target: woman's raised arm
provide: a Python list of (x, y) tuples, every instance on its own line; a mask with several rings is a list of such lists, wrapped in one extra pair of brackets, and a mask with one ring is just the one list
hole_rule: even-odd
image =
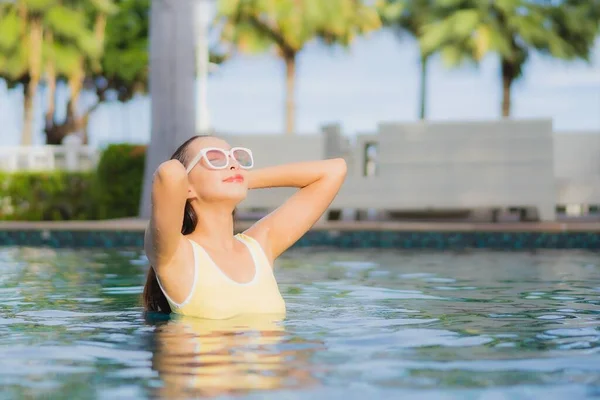
[(341, 158), (317, 161), (293, 163), (250, 171), (248, 175), (250, 189), (278, 187), (295, 187), (301, 189), (288, 199), (284, 204), (249, 228), (246, 233), (254, 237), (265, 247), (265, 251), (272, 261), (280, 255), (304, 235), (325, 212), (337, 194), (345, 178), (347, 170), (345, 161)]
[(152, 184), (151, 217), (145, 233), (144, 245), (146, 254), (150, 262), (156, 267), (167, 264), (173, 257), (180, 243), (182, 222), (189, 184), (185, 168), (178, 160), (170, 160), (161, 164), (155, 173)]

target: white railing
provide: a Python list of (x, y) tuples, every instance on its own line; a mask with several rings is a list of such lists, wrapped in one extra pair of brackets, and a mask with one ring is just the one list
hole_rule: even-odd
[(56, 170), (77, 171), (85, 171), (95, 169), (99, 156), (99, 152), (96, 148), (89, 146), (84, 146), (77, 144), (68, 144), (66, 145), (24, 146), (16, 146), (0, 147), (0, 171), (7, 171), (11, 172), (24, 171)]

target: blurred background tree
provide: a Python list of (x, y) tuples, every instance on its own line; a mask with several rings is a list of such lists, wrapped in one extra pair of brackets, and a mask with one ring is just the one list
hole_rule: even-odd
[[(419, 118), (427, 118), (427, 64), (432, 55), (439, 53), (447, 66), (453, 67), (468, 63), (476, 65), (489, 53), (499, 56), (502, 87), (501, 115), (510, 116), (512, 85), (523, 73), (524, 67), (532, 51), (565, 60), (588, 59), (600, 29), (600, 0), (497, 0), (492, 2), (473, 0), (381, 0), (377, 1), (345, 0), (217, 0), (217, 14), (213, 26), (219, 39), (213, 45), (210, 60), (214, 63), (225, 62), (237, 52), (250, 53), (273, 52), (284, 61), (285, 69), (285, 132), (292, 133), (295, 129), (296, 64), (299, 53), (311, 42), (320, 41), (328, 45), (349, 46), (356, 37), (384, 26), (417, 39), (421, 69), (419, 92)], [(87, 143), (88, 118), (102, 103), (114, 101), (125, 102), (148, 91), (149, 12), (151, 0), (16, 0), (0, 3), (0, 76), (11, 90), (23, 92), (23, 124), (21, 144), (33, 144), (35, 118), (44, 116), (43, 130), (47, 144), (60, 144), (66, 135), (77, 134)], [(84, 93), (97, 100), (83, 109), (80, 99)], [(58, 99), (68, 102), (62, 116), (56, 112)], [(61, 84), (68, 96), (57, 96)], [(42, 86), (46, 99), (38, 98)]]
[[(25, 145), (32, 144), (34, 117), (42, 108), (35, 108), (35, 97), (41, 83), (45, 83), (47, 98), (44, 113), (44, 130), (47, 144), (60, 144), (65, 136), (76, 133), (87, 143), (87, 124), (90, 114), (103, 102), (115, 98), (121, 101), (128, 101), (136, 91), (143, 92), (147, 89), (148, 39), (148, 18), (149, 0), (17, 0), (16, 2), (0, 5), (0, 76), (6, 81), (9, 88), (22, 88), (24, 95), (24, 119), (21, 143)], [(66, 83), (69, 92), (66, 116), (61, 119), (56, 114), (57, 87), (58, 83)], [(82, 113), (80, 109), (80, 96), (85, 89), (97, 94), (98, 102)], [(112, 89), (116, 92), (117, 96), (107, 96)]]
[(588, 60), (599, 30), (600, 12), (600, 0), (580, 0), (498, 0), (491, 2), (475, 0), (446, 0), (437, 4), (434, 21), (427, 23), (423, 29), (420, 38), (421, 47), (426, 54), (440, 52), (446, 64), (450, 66), (458, 66), (465, 62), (479, 63), (488, 53), (496, 53), (500, 61), (502, 92), (501, 116), (506, 117), (510, 116), (511, 108), (511, 89), (514, 82), (523, 74), (525, 65), (533, 50), (559, 59), (570, 60), (579, 59)]
[[(47, 118), (54, 114), (56, 82), (60, 79), (67, 80), (73, 102), (69, 108), (71, 113), (75, 111), (76, 102), (79, 97), (82, 82), (85, 77), (85, 67), (99, 62), (102, 52), (102, 46), (95, 37), (92, 26), (87, 24), (84, 3), (75, 1), (43, 0), (19, 0), (4, 6), (0, 20), (0, 35), (3, 39), (0, 45), (2, 51), (0, 57), (0, 73), (10, 87), (14, 88), (20, 85), (23, 91), (23, 127), (21, 143), (25, 145), (33, 144), (33, 126), (35, 114), (35, 98), (43, 78), (48, 86), (48, 95)], [(100, 1), (98, 5), (100, 11)]]
[(293, 133), (295, 129), (295, 95), (296, 63), (299, 52), (310, 42), (318, 38), (329, 44), (349, 45), (356, 36), (380, 28), (380, 20), (375, 8), (359, 0), (222, 0), (218, 2), (217, 18), (222, 20), (222, 39), (225, 43), (234, 45), (237, 50), (247, 53), (255, 53), (273, 51), (284, 61), (286, 74), (285, 117), (285, 133)]
[(423, 32), (423, 28), (429, 23), (435, 20), (438, 9), (438, 2), (434, 0), (386, 0), (378, 3), (378, 8), (384, 25), (393, 29), (400, 39), (407, 34), (416, 39), (419, 46), (420, 79), (419, 92), (419, 118), (422, 120), (426, 118), (427, 72), (428, 61), (432, 53), (423, 47), (422, 42), (418, 41)]

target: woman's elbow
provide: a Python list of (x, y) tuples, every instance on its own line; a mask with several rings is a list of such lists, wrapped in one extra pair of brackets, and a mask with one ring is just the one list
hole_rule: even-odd
[(345, 159), (341, 158), (330, 159), (331, 163), (331, 171), (330, 171), (332, 175), (339, 177), (343, 180), (346, 177), (347, 173), (347, 164)]

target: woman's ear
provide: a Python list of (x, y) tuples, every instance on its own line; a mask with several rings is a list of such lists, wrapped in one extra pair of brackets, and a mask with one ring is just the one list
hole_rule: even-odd
[(194, 189), (191, 185), (188, 185), (187, 197), (185, 198), (188, 200), (190, 200), (198, 197)]

